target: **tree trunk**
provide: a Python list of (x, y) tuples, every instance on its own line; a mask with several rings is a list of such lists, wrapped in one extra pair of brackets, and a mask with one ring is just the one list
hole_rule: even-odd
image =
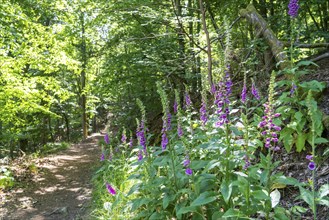
[(252, 5), (248, 5), (246, 9), (241, 9), (240, 11), (240, 15), (245, 18), (258, 30), (269, 45), (276, 61), (279, 65), (280, 69), (283, 69), (291, 66), (289, 61), (287, 58), (286, 54), (283, 49), (283, 43), (277, 39), (272, 30), (268, 27), (266, 22), (256, 10), (254, 6)]
[(200, 7), (202, 18), (202, 23), (204, 32), (205, 32), (207, 44), (207, 50), (208, 64), (207, 68), (208, 72), (208, 81), (210, 88), (213, 84), (212, 75), (212, 59), (211, 48), (211, 44), (209, 34), (206, 23), (206, 13), (205, 9), (203, 5), (203, 1), (201, 0), (199, 0)]
[(81, 99), (82, 119), (82, 125), (83, 135), (83, 139), (86, 139), (88, 135), (88, 129), (86, 107), (86, 93), (85, 89), (86, 83), (86, 69), (87, 61), (85, 33), (85, 26), (84, 13), (81, 13), (80, 17), (81, 25), (81, 55), (82, 67), (80, 79), (81, 81)]

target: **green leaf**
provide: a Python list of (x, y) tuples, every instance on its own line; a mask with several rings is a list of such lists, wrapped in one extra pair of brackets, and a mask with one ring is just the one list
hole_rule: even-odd
[[(245, 217), (237, 210), (231, 208), (227, 210), (222, 217), (222, 218), (226, 218), (239, 217), (239, 219), (245, 219)], [(247, 219), (249, 219), (248, 217)]]
[(231, 196), (232, 192), (232, 183), (227, 183), (227, 181), (223, 181), (220, 188), (221, 192), (221, 193), (223, 196), (225, 202), (228, 203), (229, 200)]
[(307, 190), (300, 186), (299, 188), (300, 192), (300, 195), (303, 200), (311, 207), (313, 207), (313, 203), (312, 192), (308, 190)]
[(296, 148), (297, 152), (301, 152), (305, 147), (305, 142), (307, 138), (307, 135), (303, 133), (304, 134), (298, 134), (296, 142)]
[(329, 195), (329, 184), (325, 184), (321, 186), (318, 192), (318, 194), (319, 196), (317, 197), (321, 198), (325, 196)]
[(199, 207), (195, 206), (187, 206), (189, 207), (184, 207), (180, 208), (178, 212), (177, 211), (177, 215), (181, 215), (183, 214), (197, 211), (197, 208)]
[(139, 190), (141, 183), (136, 183), (138, 184), (133, 185), (130, 189), (127, 195), (128, 196), (129, 196), (135, 192)]
[(320, 82), (315, 80), (311, 80), (313, 81), (304, 82), (300, 84), (300, 87), (305, 88), (305, 89), (315, 91), (320, 92), (326, 87), (326, 83), (324, 82)]
[(170, 203), (171, 202), (175, 199), (176, 195), (172, 194), (174, 195), (170, 195), (166, 194), (165, 195), (163, 199), (163, 209), (166, 209)]
[(291, 128), (285, 127), (280, 133), (280, 138), (283, 142), (285, 148), (288, 153), (291, 151), (294, 140), (293, 136), (292, 135), (293, 131), (294, 132)]
[(281, 176), (279, 177), (274, 180), (276, 182), (274, 183), (279, 183), (287, 185), (291, 185), (296, 186), (300, 185), (299, 181), (296, 179), (291, 177)]
[(268, 196), (268, 192), (264, 190), (257, 190), (252, 192), (251, 191), (251, 195), (255, 197), (256, 199), (261, 200), (268, 200), (271, 198)]
[(317, 137), (314, 142), (315, 144), (319, 144), (328, 143), (329, 142), (328, 139), (321, 137)]
[(216, 193), (209, 191), (207, 191), (202, 193), (192, 202), (191, 206), (198, 206), (207, 204), (216, 200)]
[(324, 205), (328, 207), (329, 207), (329, 197), (326, 196), (322, 198), (318, 201), (319, 204)]
[(271, 201), (272, 208), (276, 207), (279, 203), (280, 201), (281, 196), (280, 192), (276, 189), (270, 193)]

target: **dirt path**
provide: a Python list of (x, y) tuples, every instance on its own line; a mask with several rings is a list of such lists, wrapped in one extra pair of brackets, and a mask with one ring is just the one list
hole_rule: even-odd
[(26, 181), (26, 185), (16, 189), (11, 192), (7, 196), (8, 201), (0, 206), (0, 219), (7, 220), (82, 220), (92, 219), (87, 210), (91, 202), (91, 195), (92, 187), (91, 183), (92, 173), (98, 165), (98, 160), (100, 153), (100, 149), (97, 144), (99, 139), (103, 138), (103, 136), (96, 134), (83, 142), (72, 146), (68, 149), (57, 154), (38, 159), (37, 166), (39, 171), (37, 175), (33, 176), (32, 180)]

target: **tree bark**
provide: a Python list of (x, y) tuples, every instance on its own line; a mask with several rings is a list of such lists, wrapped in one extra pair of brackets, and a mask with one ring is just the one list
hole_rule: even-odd
[(252, 5), (248, 5), (246, 9), (241, 9), (240, 12), (241, 17), (242, 17), (246, 18), (248, 22), (249, 22), (258, 30), (259, 30), (264, 39), (265, 39), (271, 48), (271, 51), (276, 61), (279, 65), (280, 69), (283, 69), (290, 66), (290, 63), (283, 49), (283, 43), (277, 39), (272, 30), (268, 27), (266, 22), (256, 10), (254, 6)]

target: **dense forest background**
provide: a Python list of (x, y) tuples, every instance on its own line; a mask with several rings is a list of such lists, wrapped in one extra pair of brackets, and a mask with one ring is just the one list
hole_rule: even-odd
[[(286, 58), (290, 63), (327, 51), (329, 39), (328, 24), (329, 3), (325, 0), (300, 1), (298, 18), (287, 16), (289, 1), (261, 0), (246, 1), (242, 0), (222, 1), (198, 0), (174, 0), (170, 1), (144, 0), (115, 1), (61, 0), (1, 0), (0, 9), (0, 138), (1, 156), (9, 155), (13, 156), (21, 151), (36, 151), (48, 142), (63, 141), (75, 141), (103, 128), (105, 124), (122, 127), (126, 126), (128, 130), (136, 130), (136, 124), (131, 122), (135, 120), (138, 110), (135, 99), (140, 99), (146, 107), (149, 119), (153, 120), (160, 119), (161, 109), (159, 97), (156, 91), (156, 81), (164, 82), (168, 91), (175, 89), (183, 90), (186, 86), (194, 101), (200, 95), (202, 90), (209, 91), (212, 84), (217, 82), (223, 70), (225, 59), (230, 59), (236, 89), (242, 87), (244, 73), (266, 91), (266, 84), (273, 69), (278, 69), (275, 51), (261, 28), (271, 30), (280, 43), (279, 52), (286, 53)], [(266, 27), (259, 26), (240, 10), (247, 7), (251, 2), (266, 23)], [(299, 48), (292, 54), (288, 52), (290, 47)], [(229, 52), (226, 46), (228, 42)]]

